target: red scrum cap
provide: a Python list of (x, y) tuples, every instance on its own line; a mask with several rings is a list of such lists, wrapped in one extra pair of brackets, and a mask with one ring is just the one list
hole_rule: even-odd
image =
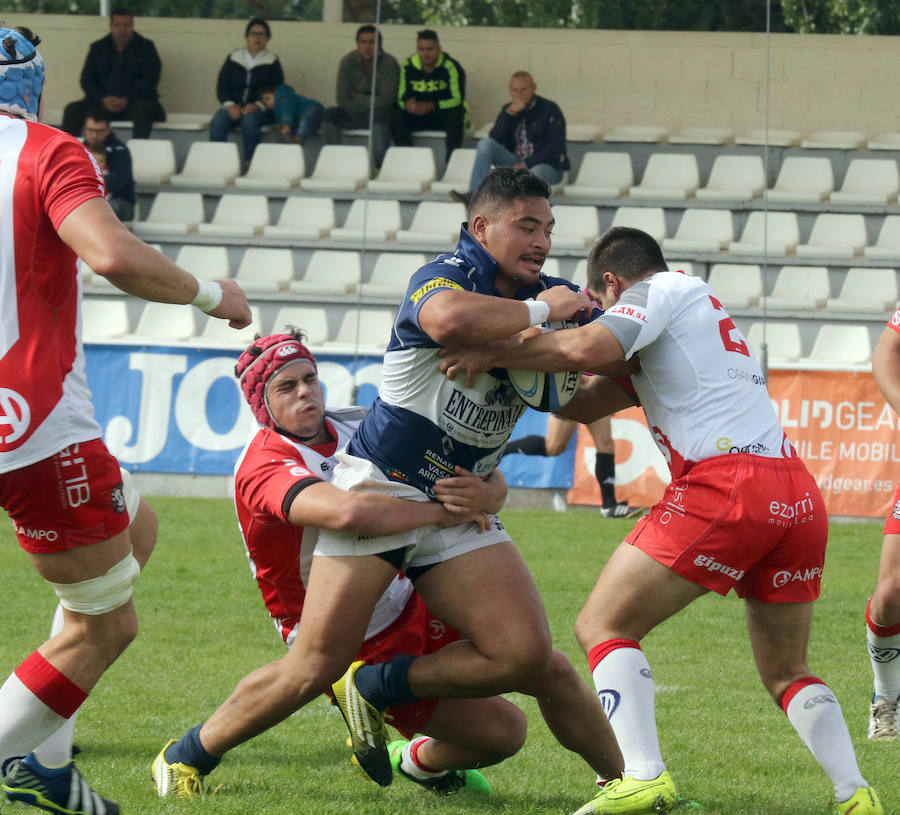
[(267, 382), (285, 365), (301, 359), (309, 360), (315, 367), (316, 363), (312, 354), (303, 342), (304, 336), (302, 332), (295, 330), (290, 333), (275, 334), (264, 337), (259, 337), (241, 354), (235, 367), (235, 374), (238, 379), (242, 391), (256, 419), (261, 425), (275, 429), (276, 425), (269, 411), (265, 396)]

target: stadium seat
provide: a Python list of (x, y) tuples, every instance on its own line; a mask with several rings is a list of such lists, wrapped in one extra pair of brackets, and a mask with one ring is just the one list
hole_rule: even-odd
[(570, 281), (581, 288), (587, 288), (587, 259), (582, 259), (577, 262)]
[(894, 132), (889, 132), (880, 134), (868, 141), (867, 146), (868, 150), (888, 150), (895, 151), (900, 150), (900, 133)]
[(864, 159), (856, 158), (850, 160), (841, 189), (831, 194), (830, 201), (835, 204), (850, 205), (875, 205), (880, 206), (890, 203), (896, 203), (900, 184), (897, 161), (893, 159)]
[(156, 193), (146, 220), (135, 220), (132, 224), (132, 230), (137, 236), (154, 235), (183, 235), (195, 231), (198, 225), (205, 220), (202, 194), (198, 192), (166, 192)]
[(784, 159), (781, 165), (775, 185), (768, 192), (768, 200), (775, 202), (820, 203), (834, 190), (834, 178), (830, 159), (821, 157), (805, 157), (791, 156)]
[(667, 127), (655, 125), (621, 125), (615, 127), (603, 136), (603, 142), (618, 142), (649, 143), (664, 142), (668, 139), (669, 131)]
[(256, 305), (251, 305), (251, 324), (241, 329), (235, 329), (230, 327), (227, 320), (211, 317), (207, 318), (201, 334), (194, 338), (206, 342), (212, 342), (238, 346), (242, 348), (248, 346), (253, 340), (255, 335), (263, 333), (261, 322), (260, 308)]
[(727, 310), (756, 307), (763, 292), (763, 287), (761, 269), (760, 265), (718, 263), (712, 265), (707, 282)]
[(863, 214), (845, 214), (823, 213), (816, 216), (808, 242), (797, 246), (796, 250), (798, 257), (830, 257), (851, 258), (863, 252), (867, 242), (867, 231)]
[(553, 214), (555, 221), (552, 232), (552, 244), (555, 249), (566, 249), (570, 248), (581, 249), (591, 245), (597, 240), (599, 232), (599, 219), (596, 207), (592, 206), (558, 205), (553, 208)]
[(754, 350), (758, 359), (762, 359), (762, 346), (764, 338), (768, 348), (768, 362), (775, 364), (796, 363), (802, 353), (802, 343), (798, 323), (774, 321), (765, 325), (760, 322), (753, 323), (747, 334), (747, 340)]
[(368, 181), (369, 192), (392, 194), (420, 193), (428, 188), (436, 177), (434, 153), (430, 147), (391, 146), (387, 149), (377, 178)]
[(867, 259), (881, 259), (900, 260), (900, 215), (887, 215), (884, 219), (874, 246), (867, 246), (864, 250), (864, 254)]
[(176, 161), (173, 143), (168, 139), (128, 139), (127, 146), (132, 158), (133, 177), (137, 184), (166, 184), (176, 171)]
[(129, 333), (130, 327), (126, 302), (122, 300), (104, 297), (85, 298), (82, 303), (82, 333), (84, 341), (101, 341), (106, 339), (119, 338)]
[[(769, 212), (767, 218), (762, 211), (750, 212), (739, 241), (730, 243), (728, 247), (729, 253), (737, 255), (760, 255), (783, 256), (794, 251), (799, 241), (799, 226), (796, 212)], [(768, 230), (766, 235), (766, 225)]]
[(227, 250), (224, 246), (211, 246), (188, 244), (180, 248), (175, 259), (176, 264), (200, 278), (212, 280), (227, 279), (230, 275), (230, 267)]
[(819, 266), (784, 266), (780, 269), (771, 293), (766, 299), (767, 308), (774, 310), (805, 311), (823, 308), (831, 294), (828, 268)]
[(771, 146), (788, 147), (799, 144), (801, 135), (799, 132), (791, 130), (755, 129), (751, 129), (739, 135), (735, 138), (735, 143), (739, 145), (749, 145), (762, 146), (767, 143)]
[(666, 235), (665, 213), (662, 207), (618, 207), (615, 212), (611, 226), (624, 226), (636, 228), (644, 231), (651, 235), (658, 243), (662, 243)]
[(294, 273), (293, 256), (292, 250), (288, 248), (270, 248), (248, 247), (242, 258), (235, 279), (247, 294), (266, 293), (274, 293), (288, 289)]
[(684, 212), (674, 237), (664, 239), (662, 245), (665, 252), (721, 252), (734, 238), (734, 229), (731, 211), (726, 209), (707, 209), (687, 208)]
[(541, 270), (543, 274), (553, 277), (568, 279), (569, 278), (561, 273), (558, 259), (554, 258), (546, 258)]
[(640, 184), (631, 187), (629, 193), (632, 198), (645, 200), (650, 199), (679, 200), (692, 197), (699, 186), (699, 170), (695, 154), (654, 153), (649, 158)]
[(154, 128), (158, 130), (195, 131), (207, 131), (211, 120), (211, 115), (207, 113), (177, 112), (167, 112), (165, 122), (155, 122)]
[(732, 156), (720, 155), (715, 158), (707, 184), (696, 191), (697, 200), (734, 201), (747, 201), (761, 195), (766, 187), (765, 172), (762, 157), (754, 155), (746, 155)]
[(355, 291), (361, 280), (361, 262), (359, 253), (354, 251), (316, 250), (312, 253), (302, 279), (290, 281), (289, 287), (290, 291), (299, 294), (319, 294), (339, 296)]
[[(383, 242), (394, 239), (402, 224), (400, 204), (399, 200), (381, 200), (362, 198), (357, 198), (351, 205), (343, 227), (331, 229), (330, 238), (336, 241), (362, 241)], [(421, 148), (430, 152), (430, 148)]]
[(196, 328), (195, 319), (196, 309), (190, 306), (168, 303), (146, 302), (144, 306), (136, 328), (131, 336), (135, 338), (169, 342), (179, 342), (189, 340), (195, 333)]
[(832, 149), (853, 150), (858, 149), (866, 143), (866, 133), (857, 131), (817, 131), (810, 134), (801, 141), (801, 147), (808, 149)]
[(369, 178), (369, 160), (367, 148), (360, 145), (326, 145), (320, 150), (312, 176), (301, 180), (300, 185), (303, 190), (318, 192), (353, 192), (362, 187)]
[(898, 289), (895, 268), (867, 268), (851, 267), (846, 271), (840, 292), (837, 298), (830, 298), (826, 305), (828, 312), (847, 312), (884, 313), (894, 309), (900, 296)]
[(226, 193), (221, 196), (212, 219), (209, 223), (200, 223), (197, 228), (198, 234), (207, 237), (249, 238), (260, 233), (269, 220), (268, 198), (264, 195)]
[(170, 181), (171, 185), (176, 187), (203, 188), (223, 188), (234, 181), (240, 173), (240, 158), (237, 145), (232, 142), (219, 142), (195, 141), (190, 145), (182, 172), (171, 176)]
[(467, 219), (466, 210), (462, 203), (450, 202), (421, 201), (418, 205), (408, 230), (399, 230), (396, 237), (398, 242), (427, 244), (440, 251), (445, 251), (458, 241), (461, 225)]
[(349, 308), (344, 314), (334, 338), (325, 342), (324, 347), (328, 352), (345, 353), (382, 354), (386, 348), (390, 339), (395, 317), (394, 308)]
[(583, 157), (575, 182), (564, 187), (564, 195), (568, 197), (593, 198), (615, 198), (625, 195), (635, 182), (630, 154), (623, 152), (605, 152), (595, 151), (586, 153)]
[(868, 328), (864, 326), (832, 323), (826, 323), (819, 328), (811, 353), (808, 357), (802, 357), (797, 361), (801, 366), (811, 368), (849, 368), (862, 371), (870, 366), (872, 346)]
[(720, 145), (729, 143), (734, 140), (734, 130), (726, 127), (686, 127), (669, 137), (669, 144), (687, 144)]
[(405, 294), (410, 278), (415, 271), (426, 263), (426, 255), (419, 253), (403, 253), (385, 252), (380, 254), (377, 259), (367, 282), (361, 285), (360, 292), (363, 297), (388, 297), (401, 298)]
[(696, 276), (699, 274), (695, 269), (693, 262), (680, 260), (668, 260), (668, 266), (671, 271), (679, 271), (688, 276)]
[(235, 186), (240, 189), (265, 190), (288, 190), (296, 187), (305, 174), (305, 160), (302, 148), (297, 144), (264, 143), (257, 145), (246, 174), (235, 179)]
[(281, 333), (291, 326), (303, 330), (306, 336), (306, 343), (312, 346), (320, 346), (328, 338), (329, 330), (326, 308), (310, 306), (287, 306), (279, 309), (271, 326), (271, 333)]
[(603, 130), (599, 125), (587, 123), (567, 123), (566, 128), (566, 141), (575, 142), (587, 143), (599, 141), (603, 134)]
[(324, 197), (289, 196), (285, 201), (276, 225), (263, 226), (263, 237), (275, 239), (316, 240), (327, 236), (335, 224), (335, 211), (333, 199)]
[(453, 190), (464, 191), (468, 190), (477, 150), (471, 148), (458, 148), (451, 154), (441, 180), (431, 183), (430, 191), (435, 194), (446, 194)]

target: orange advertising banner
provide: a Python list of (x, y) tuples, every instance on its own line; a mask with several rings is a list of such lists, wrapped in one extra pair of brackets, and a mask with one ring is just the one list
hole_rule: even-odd
[[(890, 511), (900, 476), (900, 441), (898, 417), (885, 401), (869, 372), (771, 370), (768, 385), (770, 397), (784, 429), (819, 485), (830, 515), (882, 518)], [(641, 408), (633, 408), (614, 414), (611, 430), (615, 441), (617, 498), (636, 506), (649, 506), (659, 500), (669, 479), (668, 469), (649, 432)], [(568, 493), (569, 504), (600, 505), (600, 491), (594, 475), (594, 443), (584, 426), (579, 426), (573, 486)]]

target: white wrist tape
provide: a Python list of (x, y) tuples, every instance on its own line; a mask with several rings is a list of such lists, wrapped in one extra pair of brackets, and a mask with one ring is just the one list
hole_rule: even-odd
[(198, 285), (198, 292), (190, 304), (204, 312), (208, 312), (216, 308), (222, 300), (223, 292), (221, 285), (217, 282), (194, 277)]
[(550, 313), (550, 306), (546, 302), (534, 300), (526, 300), (525, 303), (528, 309), (529, 313), (530, 326), (536, 326), (541, 324), (546, 321)]

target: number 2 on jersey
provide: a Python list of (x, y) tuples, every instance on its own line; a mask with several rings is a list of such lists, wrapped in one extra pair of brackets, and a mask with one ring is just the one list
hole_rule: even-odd
[[(750, 357), (750, 352), (746, 342), (742, 339), (738, 340), (732, 339), (731, 332), (738, 329), (731, 318), (727, 316), (720, 320), (718, 324), (720, 335), (724, 346), (727, 351), (735, 352)], [(724, 311), (723, 305), (714, 297), (710, 296), (709, 298), (714, 308), (720, 311)]]

